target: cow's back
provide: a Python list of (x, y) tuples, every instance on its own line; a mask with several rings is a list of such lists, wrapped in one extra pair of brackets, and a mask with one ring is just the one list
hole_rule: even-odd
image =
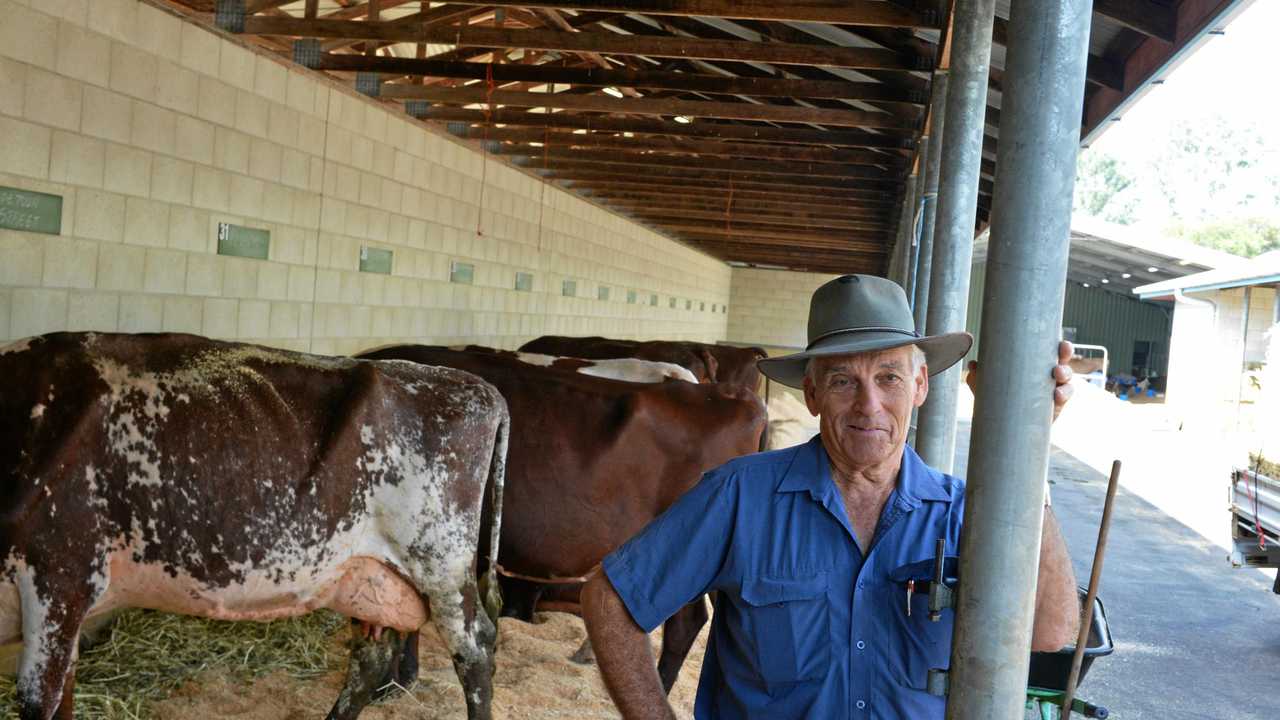
[[(300, 577), (332, 551), (332, 542), (356, 530), (384, 487), (403, 487), (409, 477), (426, 477), (434, 458), (468, 454), (493, 441), (492, 427), (471, 439), (461, 426), (474, 421), (476, 409), (502, 402), (484, 382), (455, 370), (322, 357), (182, 335), (128, 335), (59, 333), (35, 338), (19, 351), (0, 353), (0, 376), (16, 379), (13, 390), (0, 393), (0, 476), (6, 478), (0, 498), (0, 556), (8, 557), (14, 547), (30, 553), (49, 528), (78, 527), (89, 541), (131, 548), (137, 561), (214, 588), (235, 585), (257, 569), (269, 567)], [(436, 488), (440, 493), (461, 492), (461, 497), (418, 498), (439, 506), (476, 504), (481, 488)]]

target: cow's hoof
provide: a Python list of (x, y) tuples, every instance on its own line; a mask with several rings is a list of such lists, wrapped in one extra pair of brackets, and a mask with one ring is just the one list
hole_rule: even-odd
[(593, 650), (590, 643), (590, 638), (584, 640), (582, 644), (576, 652), (570, 658), (571, 662), (582, 665), (590, 665), (595, 664), (595, 658)]

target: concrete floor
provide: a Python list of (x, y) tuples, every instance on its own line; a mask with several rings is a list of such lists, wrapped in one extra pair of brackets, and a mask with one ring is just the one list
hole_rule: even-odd
[[(1271, 593), (1271, 579), (1258, 571), (1232, 569), (1223, 549), (1122, 486), (1117, 496), (1100, 591), (1116, 646), (1114, 655), (1096, 660), (1079, 695), (1112, 711), (1112, 717), (1127, 720), (1169, 719), (1274, 720), (1280, 717), (1280, 597)], [(1087, 584), (1108, 478), (1065, 451), (1054, 448), (1050, 465), (1054, 509), (1062, 524), (1081, 584)], [(963, 476), (969, 423), (961, 423), (958, 441), (957, 474)], [(1225, 489), (1213, 494), (1224, 499), (1205, 512), (1222, 511), (1225, 525)]]

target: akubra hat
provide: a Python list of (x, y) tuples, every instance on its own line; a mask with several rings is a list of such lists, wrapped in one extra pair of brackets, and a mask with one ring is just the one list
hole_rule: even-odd
[(903, 289), (895, 282), (875, 276), (853, 274), (839, 277), (824, 284), (815, 291), (811, 299), (808, 322), (808, 345), (802, 353), (759, 360), (758, 367), (766, 376), (787, 386), (801, 388), (808, 360), (818, 357), (880, 351), (915, 344), (924, 352), (930, 376), (936, 374), (958, 362), (970, 349), (973, 339), (967, 331), (921, 337), (915, 330), (913, 316)]

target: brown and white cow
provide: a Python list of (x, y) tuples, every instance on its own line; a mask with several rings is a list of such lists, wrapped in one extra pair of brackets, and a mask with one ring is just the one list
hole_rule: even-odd
[[(72, 718), (75, 642), (85, 616), (121, 607), (140, 607), (220, 619), (265, 620), (330, 608), (376, 629), (354, 643), (349, 683), (329, 717), (354, 718), (368, 700), (383, 659), (399, 652), (405, 635), (431, 619), (450, 649), (472, 719), (489, 719), (498, 601), (492, 566), (483, 556), (496, 542), (509, 418), (502, 398), (492, 386), (465, 372), (410, 363), (327, 358), (182, 335), (109, 335), (57, 333), (0, 348), (0, 556), (0, 640), (24, 640), (17, 685), (22, 719)], [(481, 537), (482, 513), (494, 532)]]
[[(417, 346), (378, 349), (365, 357), (407, 360), (456, 368), (478, 375), (496, 386), (508, 403), (512, 424), (499, 557), (502, 568), (503, 614), (530, 620), (541, 596), (553, 590), (560, 607), (567, 610), (577, 603), (578, 579), (670, 505), (697, 482), (701, 474), (733, 458), (756, 451), (765, 425), (764, 407), (756, 395), (731, 385), (678, 382), (643, 384), (603, 379), (561, 369), (528, 364), (508, 355)], [(674, 684), (683, 661), (708, 615), (700, 598), (665, 623), (659, 673), (667, 690)]]
[(725, 382), (756, 392), (761, 378), (755, 363), (767, 354), (759, 347), (741, 347), (684, 341), (636, 341), (597, 337), (543, 336), (524, 344), (519, 351), (589, 359), (632, 358), (676, 364), (691, 371), (700, 382)]

